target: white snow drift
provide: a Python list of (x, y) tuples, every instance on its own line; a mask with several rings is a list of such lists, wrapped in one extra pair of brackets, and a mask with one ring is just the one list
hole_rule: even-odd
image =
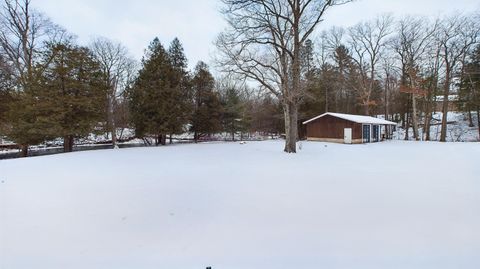
[(211, 265), (213, 269), (360, 268), (395, 268), (480, 269), (480, 143), (436, 143), (390, 142), (365, 145), (342, 145), (304, 142), (300, 153), (293, 155), (281, 153), (282, 142), (256, 142), (243, 145), (236, 143), (203, 144), (72, 153), (45, 157), (0, 161), (0, 269), (202, 269)]

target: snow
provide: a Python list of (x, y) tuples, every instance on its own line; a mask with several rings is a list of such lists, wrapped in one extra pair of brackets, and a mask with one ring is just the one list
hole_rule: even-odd
[(192, 269), (196, 268), (229, 269), (344, 268), (480, 269), (480, 189), (479, 143), (449, 143), (394, 141), (362, 145), (348, 145), (313, 142), (302, 142), (302, 150), (297, 154), (282, 153), (283, 141), (264, 142), (191, 144), (149, 148), (91, 151), (32, 158), (0, 161), (0, 269), (102, 269), (106, 268), (127, 269)]
[(370, 124), (391, 125), (396, 125), (396, 123), (382, 119), (368, 116), (356, 115), (348, 114), (336, 113), (328, 112), (311, 119), (304, 122), (302, 123), (305, 124), (311, 122), (327, 115), (331, 115), (332, 116), (350, 121), (357, 123)]
[[(446, 137), (447, 142), (475, 142), (480, 141), (477, 120), (477, 114), (472, 112), (472, 117), (474, 125), (473, 127), (470, 127), (467, 113), (457, 112), (449, 112), (447, 115), (447, 121), (448, 123)], [(432, 124), (430, 130), (430, 134), (431, 140), (436, 141), (440, 140), (441, 131), (441, 127), (442, 117), (443, 113), (439, 112), (435, 112), (432, 116), (433, 117)], [(404, 139), (405, 135), (405, 129), (398, 127), (394, 135), (394, 139)], [(425, 138), (424, 137), (424, 130), (421, 126), (419, 129), (421, 139)], [(410, 139), (413, 139), (413, 129), (409, 127), (409, 135)], [(420, 121), (422, 124), (425, 120), (421, 117)]]
[[(450, 95), (448, 96), (448, 100), (452, 102), (458, 101), (459, 98), (458, 95), (454, 94), (456, 95)], [(442, 102), (444, 101), (444, 97), (443, 95), (440, 95), (436, 96), (436, 101), (438, 102)]]

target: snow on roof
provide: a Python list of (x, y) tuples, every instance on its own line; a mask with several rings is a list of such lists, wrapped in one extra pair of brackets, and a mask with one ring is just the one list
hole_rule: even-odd
[(328, 112), (311, 119), (304, 122), (302, 123), (306, 124), (313, 121), (325, 116), (328, 115), (339, 118), (357, 123), (370, 124), (391, 125), (396, 125), (396, 123), (394, 122), (368, 116), (356, 115), (348, 114), (336, 113)]

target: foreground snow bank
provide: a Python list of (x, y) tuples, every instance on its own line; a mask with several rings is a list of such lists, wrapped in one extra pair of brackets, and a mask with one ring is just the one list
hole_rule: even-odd
[(282, 153), (282, 142), (223, 143), (83, 152), (17, 160), (0, 161), (0, 268), (4, 269), (165, 268), (191, 269), (211, 266), (215, 269), (349, 268), (452, 268), (473, 269), (480, 268), (480, 143), (437, 143), (389, 142), (366, 145), (344, 145), (303, 142), (301, 153), (290, 155)]

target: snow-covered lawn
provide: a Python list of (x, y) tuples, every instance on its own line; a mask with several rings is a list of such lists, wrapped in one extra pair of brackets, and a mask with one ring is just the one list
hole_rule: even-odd
[(283, 154), (281, 141), (248, 142), (247, 144), (221, 143), (82, 152), (42, 157), (0, 161), (0, 269), (203, 269), (209, 265), (214, 269), (347, 269), (351, 268), (386, 269), (395, 268), (480, 269), (480, 143), (421, 143), (396, 141), (365, 145), (347, 145), (303, 142), (301, 151), (295, 155)]

